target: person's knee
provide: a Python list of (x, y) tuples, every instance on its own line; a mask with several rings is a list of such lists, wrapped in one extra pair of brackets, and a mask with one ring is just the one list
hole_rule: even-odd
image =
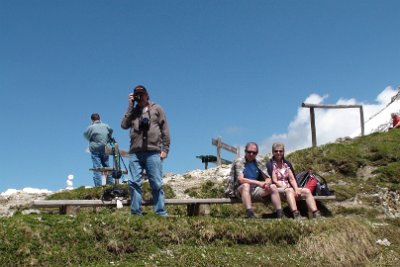
[(141, 181), (137, 180), (134, 181), (130, 179), (129, 178), (128, 183), (129, 187), (132, 188), (138, 189), (141, 188), (142, 184)]
[(239, 188), (239, 192), (240, 191), (242, 195), (245, 194), (249, 194), (250, 192), (250, 185), (246, 183), (242, 184)]
[(158, 192), (163, 189), (163, 184), (161, 183), (155, 183), (151, 184), (151, 187), (153, 191)]
[(271, 184), (269, 187), (269, 189), (272, 193), (277, 192), (278, 192), (278, 189), (276, 185), (275, 184)]
[(307, 196), (312, 195), (310, 189), (306, 188), (303, 188), (301, 192), (302, 192), (303, 195)]
[(286, 188), (285, 190), (285, 194), (293, 195), (294, 193), (294, 192), (293, 188)]

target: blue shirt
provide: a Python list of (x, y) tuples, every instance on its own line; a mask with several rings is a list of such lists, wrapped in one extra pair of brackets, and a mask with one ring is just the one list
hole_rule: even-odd
[(243, 173), (244, 177), (253, 180), (258, 180), (258, 179), (260, 175), (260, 171), (257, 166), (256, 164), (257, 163), (253, 161), (251, 162), (246, 162), (245, 167)]
[(105, 147), (113, 131), (108, 125), (99, 121), (95, 121), (93, 124), (88, 127), (84, 133), (84, 137), (89, 141), (89, 148), (90, 152), (104, 153), (105, 151)]

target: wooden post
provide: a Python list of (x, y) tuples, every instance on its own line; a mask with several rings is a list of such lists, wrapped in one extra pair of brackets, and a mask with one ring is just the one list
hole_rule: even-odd
[(187, 215), (190, 216), (198, 216), (199, 214), (199, 210), (200, 204), (196, 203), (190, 203), (192, 204), (187, 204)]
[(315, 118), (315, 114), (314, 107), (310, 107), (310, 114), (311, 124), (312, 140), (312, 146), (315, 147), (317, 146), (316, 135), (316, 131)]
[(364, 136), (365, 132), (364, 131), (364, 116), (363, 111), (363, 107), (361, 104), (360, 109), (360, 115), (361, 131), (361, 136)]
[(221, 164), (221, 156), (222, 142), (220, 137), (218, 137), (217, 140), (217, 165), (220, 166)]
[(302, 107), (310, 108), (311, 129), (312, 133), (312, 145), (313, 147), (317, 146), (316, 135), (315, 115), (314, 108), (337, 108), (335, 109), (342, 108), (359, 108), (360, 110), (360, 114), (361, 132), (361, 136), (364, 136), (364, 120), (363, 109), (362, 105), (342, 105), (322, 104), (312, 104), (302, 103)]
[(230, 164), (231, 162), (227, 160), (221, 158), (221, 150), (223, 149), (230, 152), (236, 154), (234, 155), (239, 156), (240, 154), (240, 147), (234, 147), (225, 143), (224, 144), (219, 136), (217, 139), (212, 138), (212, 145), (215, 145), (217, 148), (217, 165), (219, 166), (222, 164)]

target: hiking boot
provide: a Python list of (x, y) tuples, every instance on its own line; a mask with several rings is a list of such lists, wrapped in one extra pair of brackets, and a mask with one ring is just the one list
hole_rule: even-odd
[(299, 214), (301, 213), (297, 210), (292, 212), (293, 218), (295, 220), (300, 220), (305, 219)]
[(313, 218), (316, 219), (322, 219), (322, 215), (320, 211), (318, 210), (314, 212), (313, 213)]
[(250, 219), (251, 218), (256, 218), (255, 214), (254, 214), (253, 210), (249, 209), (247, 210), (246, 211), (246, 218)]
[(276, 209), (276, 215), (277, 219), (281, 219), (284, 218), (284, 214), (282, 209), (278, 209), (277, 211)]

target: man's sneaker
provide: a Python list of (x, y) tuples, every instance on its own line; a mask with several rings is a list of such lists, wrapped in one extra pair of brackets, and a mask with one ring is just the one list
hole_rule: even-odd
[(316, 219), (321, 219), (322, 217), (322, 215), (320, 211), (318, 210), (314, 212), (313, 213), (313, 218)]
[(246, 218), (256, 218), (254, 213), (253, 210), (249, 209), (247, 210), (246, 211)]
[(278, 209), (277, 211), (276, 209), (276, 215), (277, 219), (281, 219), (284, 218), (284, 214), (282, 209)]

